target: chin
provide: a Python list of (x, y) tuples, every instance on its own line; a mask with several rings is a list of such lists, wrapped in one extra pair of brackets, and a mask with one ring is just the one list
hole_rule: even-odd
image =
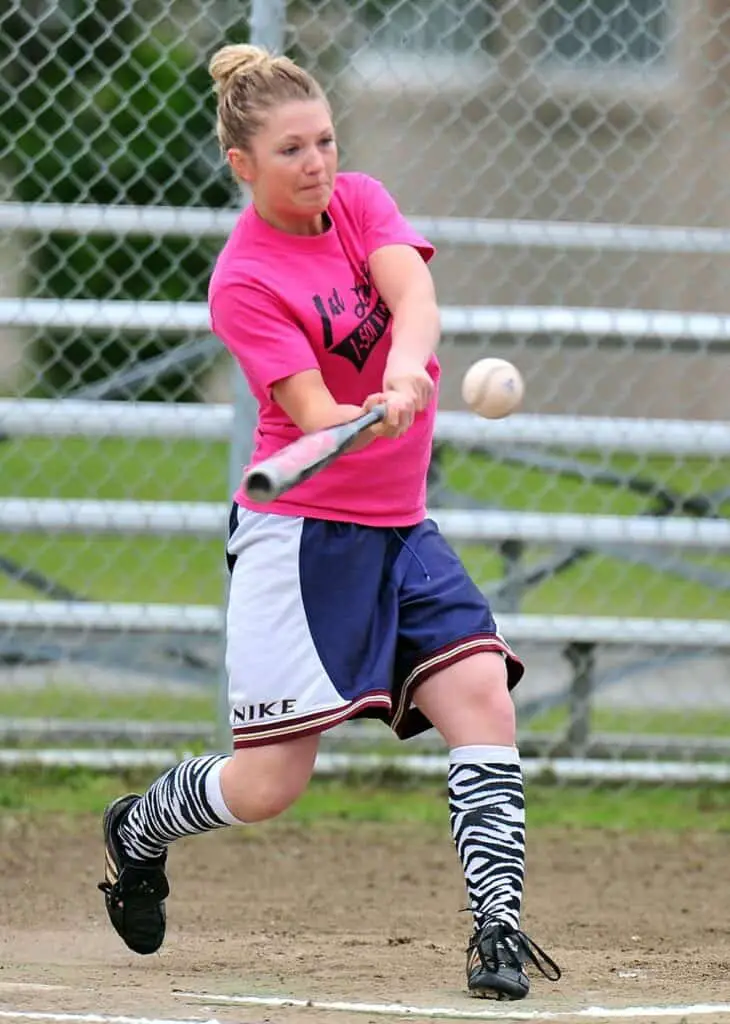
[(329, 185), (326, 189), (314, 190), (311, 195), (303, 193), (300, 208), (307, 211), (307, 213), (320, 214), (326, 210), (332, 197), (333, 190)]

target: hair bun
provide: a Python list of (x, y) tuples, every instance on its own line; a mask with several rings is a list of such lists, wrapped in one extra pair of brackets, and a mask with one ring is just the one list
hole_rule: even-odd
[(218, 89), (225, 88), (235, 76), (245, 75), (255, 69), (263, 69), (270, 65), (272, 57), (264, 48), (248, 44), (231, 44), (223, 47), (214, 54), (210, 61), (208, 70)]

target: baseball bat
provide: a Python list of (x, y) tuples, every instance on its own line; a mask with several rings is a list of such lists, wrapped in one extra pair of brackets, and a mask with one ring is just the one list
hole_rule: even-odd
[(298, 484), (305, 481), (324, 468), (349, 449), (357, 437), (371, 426), (381, 421), (386, 413), (386, 406), (382, 404), (374, 407), (354, 420), (307, 434), (286, 446), (274, 455), (250, 468), (244, 478), (243, 485), (245, 494), (250, 500), (261, 503), (270, 502)]

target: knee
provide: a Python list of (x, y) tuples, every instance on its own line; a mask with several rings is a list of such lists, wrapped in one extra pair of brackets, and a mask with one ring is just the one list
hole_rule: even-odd
[(506, 668), (503, 660), (500, 655), (486, 656), (479, 672), (470, 671), (468, 666), (462, 676), (456, 676), (453, 697), (466, 713), (474, 715), (478, 719), (486, 719), (494, 726), (499, 727), (509, 733), (514, 733), (516, 726), (516, 717), (514, 704), (508, 688)]
[(231, 812), (244, 823), (254, 823), (273, 818), (282, 813), (296, 801), (305, 787), (307, 780), (300, 780), (289, 777), (264, 776), (260, 773), (254, 773), (237, 770), (231, 762), (232, 769), (223, 782), (224, 799)]
[(221, 782), (224, 799), (230, 811), (243, 822), (251, 824), (274, 818), (282, 813), (295, 802), (307, 786), (311, 773), (311, 766), (268, 766), (248, 763), (248, 758), (235, 755), (222, 771)]
[(425, 681), (414, 693), (414, 701), (439, 731), (449, 746), (480, 744), (513, 745), (516, 740), (516, 717), (514, 705), (508, 687), (505, 661), (499, 653), (481, 652), (450, 666)]

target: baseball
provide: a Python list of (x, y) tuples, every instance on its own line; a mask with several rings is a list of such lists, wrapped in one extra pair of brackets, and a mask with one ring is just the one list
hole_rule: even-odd
[(500, 358), (484, 358), (474, 363), (466, 372), (462, 381), (462, 397), (469, 409), (480, 416), (492, 419), (502, 418), (514, 412), (520, 406), (524, 393), (524, 381), (518, 369), (508, 361)]

